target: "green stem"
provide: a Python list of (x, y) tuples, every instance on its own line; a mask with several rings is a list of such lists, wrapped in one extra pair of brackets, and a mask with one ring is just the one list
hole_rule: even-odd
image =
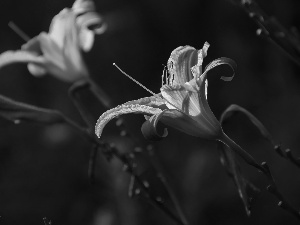
[(237, 154), (241, 157), (250, 165), (256, 168), (260, 171), (264, 173), (266, 173), (267, 172), (264, 167), (257, 163), (255, 159), (241, 147), (237, 144), (230, 138), (224, 133), (223, 134), (219, 140), (220, 141), (226, 145)]
[(108, 94), (99, 86), (91, 79), (89, 79), (87, 80), (89, 84), (89, 88), (100, 102), (101, 102), (106, 109), (109, 109), (113, 107), (112, 101)]

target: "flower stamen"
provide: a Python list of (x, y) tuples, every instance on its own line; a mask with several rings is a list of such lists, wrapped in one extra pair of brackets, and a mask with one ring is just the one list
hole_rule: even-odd
[(26, 42), (28, 42), (30, 39), (30, 37), (23, 31), (12, 21), (11, 20), (8, 24), (9, 27), (19, 36)]
[(112, 64), (123, 74), (133, 81), (140, 86), (153, 95), (157, 95), (156, 94), (146, 87), (132, 77), (126, 73), (119, 67), (114, 63)]

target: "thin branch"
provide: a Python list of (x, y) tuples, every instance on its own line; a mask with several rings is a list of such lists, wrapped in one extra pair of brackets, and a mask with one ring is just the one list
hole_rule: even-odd
[(268, 178), (270, 182), (270, 183), (267, 187), (267, 191), (272, 194), (279, 200), (278, 205), (278, 206), (294, 215), (295, 216), (300, 220), (300, 211), (295, 209), (283, 196), (278, 189), (275, 182), (270, 170), (266, 162), (264, 162), (260, 165), (266, 169), (267, 173), (265, 174)]
[(286, 159), (292, 163), (299, 168), (300, 168), (300, 159), (295, 157), (292, 153), (293, 152), (289, 149), (287, 149), (283, 150), (280, 145), (274, 145), (274, 150), (282, 157)]
[[(155, 206), (179, 224), (186, 225), (186, 223), (182, 221), (180, 216), (179, 218), (171, 211), (157, 198), (150, 193), (148, 188), (145, 184), (135, 172), (134, 169), (134, 165), (131, 163), (129, 158), (124, 155), (120, 154), (119, 152), (113, 145), (100, 141), (92, 131), (91, 133), (91, 128), (94, 129), (94, 125), (92, 121), (90, 113), (85, 108), (79, 100), (77, 95), (79, 91), (90, 87), (91, 83), (84, 81), (80, 81), (71, 86), (69, 90), (70, 97), (71, 97), (84, 120), (87, 124), (88, 128), (84, 129), (70, 119), (66, 118), (65, 117), (65, 121), (74, 128), (81, 132), (83, 136), (89, 141), (95, 145), (95, 147), (91, 154), (90, 161), (89, 173), (91, 178), (94, 171), (92, 173), (91, 169), (94, 169), (94, 155), (97, 151), (97, 149), (101, 149), (103, 154), (108, 158), (115, 157), (121, 161), (129, 174), (134, 177), (134, 179), (139, 185), (146, 195), (147, 198), (151, 204)], [(121, 133), (126, 130), (123, 126), (123, 122), (119, 123), (120, 128), (122, 128)], [(95, 90), (94, 94), (101, 92)], [(94, 90), (97, 86), (93, 85)], [(93, 180), (90, 181), (93, 182)]]
[[(231, 105), (222, 113), (220, 121), (221, 125), (232, 116), (235, 111), (244, 113), (253, 124), (257, 127), (264, 138), (268, 140), (274, 147), (276, 151), (280, 156), (288, 158), (291, 162), (295, 161), (295, 160), (290, 151), (285, 151), (285, 153), (281, 150), (279, 145), (275, 145), (275, 141), (273, 139), (271, 135), (261, 122), (253, 115), (250, 112), (243, 108), (237, 105)], [(261, 172), (265, 175), (270, 182), (270, 185), (268, 185), (267, 190), (280, 200), (278, 205), (279, 206), (294, 215), (299, 219), (300, 219), (300, 211), (295, 209), (283, 196), (279, 191), (274, 180), (270, 170), (266, 162), (264, 162), (260, 165), (255, 162), (254, 164), (248, 163), (258, 169)], [(233, 141), (232, 140), (232, 145), (228, 147), (231, 147), (234, 151), (234, 148), (242, 148), (238, 145)]]
[(72, 85), (69, 89), (68, 93), (75, 106), (79, 112), (82, 118), (85, 122), (85, 123), (88, 127), (90, 133), (93, 133), (94, 125), (94, 120), (91, 115), (87, 110), (82, 104), (80, 99), (79, 92), (88, 88), (89, 87), (89, 83), (85, 80), (80, 80), (76, 82), (72, 84)]
[(240, 7), (248, 14), (250, 18), (254, 20), (260, 28), (257, 30), (257, 34), (265, 37), (273, 43), (279, 47), (300, 67), (300, 42), (299, 35), (295, 29), (291, 30), (286, 29), (283, 25), (278, 22), (275, 17), (271, 17), (264, 12), (254, 0), (229, 0)]
[(161, 200), (155, 196), (152, 195), (149, 191), (149, 185), (142, 180), (140, 178), (135, 172), (135, 166), (126, 155), (124, 155), (120, 154), (118, 150), (113, 147), (109, 151), (113, 153), (113, 155), (117, 158), (126, 166), (126, 170), (124, 170), (130, 174), (130, 175), (134, 177), (134, 181), (139, 185), (146, 195), (146, 197), (152, 205), (156, 207), (162, 211), (176, 222), (182, 225), (186, 225), (186, 223), (182, 221), (182, 219), (177, 217), (171, 210), (170, 211)]
[[(156, 171), (158, 179), (160, 180), (166, 189), (168, 193), (171, 198), (172, 203), (173, 203), (181, 221), (181, 224), (187, 225), (188, 223), (180, 206), (179, 202), (176, 197), (174, 193), (168, 183), (167, 180), (161, 171), (162, 171), (158, 161), (153, 160), (152, 156), (150, 158), (153, 166)], [(111, 102), (109, 98), (97, 84), (91, 80), (88, 80), (90, 89), (98, 99), (106, 108), (110, 108), (112, 107)], [(136, 143), (140, 143), (139, 142), (135, 137), (135, 136), (130, 134), (130, 133), (124, 124), (124, 120), (120, 118), (116, 121), (116, 126), (119, 127), (121, 136), (126, 136)], [(129, 188), (129, 194), (130, 192), (130, 186)], [(135, 181), (139, 181), (137, 180), (135, 179)]]
[(175, 194), (164, 175), (163, 169), (160, 162), (156, 155), (154, 149), (153, 151), (153, 146), (148, 146), (148, 148), (147, 148), (150, 158), (150, 159), (156, 170), (161, 172), (157, 172), (157, 176), (164, 186), (169, 194), (172, 201), (174, 205), (176, 210), (180, 217), (182, 222), (187, 225), (188, 223), (188, 222), (185, 216), (177, 198)]
[(87, 81), (89, 85), (89, 88), (92, 92), (102, 104), (106, 109), (109, 109), (113, 107), (113, 104), (111, 99), (107, 93), (98, 85), (91, 79), (88, 79)]

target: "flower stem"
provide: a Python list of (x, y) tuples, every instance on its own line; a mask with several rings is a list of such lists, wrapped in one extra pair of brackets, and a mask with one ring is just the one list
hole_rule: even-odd
[(106, 109), (109, 109), (113, 107), (112, 101), (111, 99), (106, 92), (91, 79), (88, 79), (89, 88), (100, 102), (101, 102)]
[(245, 160), (248, 164), (256, 168), (260, 171), (264, 173), (266, 173), (267, 172), (265, 168), (263, 167), (258, 163), (257, 163), (255, 159), (241, 147), (237, 144), (230, 138), (224, 133), (223, 133), (222, 137), (218, 140), (225, 144), (232, 150)]
[[(127, 172), (136, 179), (135, 180), (139, 185), (144, 192), (149, 202), (150, 203), (155, 206), (179, 224), (182, 225), (186, 225), (188, 224), (179, 206), (177, 199), (176, 198), (174, 202), (175, 195), (170, 192), (170, 188), (167, 188), (167, 190), (171, 196), (173, 202), (179, 215), (179, 217), (173, 212), (162, 202), (156, 200), (156, 197), (151, 194), (148, 189), (143, 183), (141, 179), (134, 170), (134, 168), (126, 157), (119, 152), (119, 150), (107, 143), (101, 141), (96, 138), (96, 136), (92, 130), (94, 127), (93, 121), (90, 113), (85, 107), (80, 100), (79, 90), (84, 90), (88, 88), (92, 91), (99, 101), (107, 108), (111, 108), (112, 104), (110, 99), (106, 93), (95, 83), (91, 80), (81, 80), (72, 85), (69, 90), (69, 94), (72, 99), (74, 103), (88, 127), (85, 129), (79, 126), (71, 120), (66, 119), (65, 122), (74, 128), (80, 131), (87, 140), (94, 144), (94, 148), (92, 153), (89, 174), (90, 174), (91, 182), (94, 182), (94, 176), (93, 178), (94, 169), (93, 154), (96, 154), (98, 149), (101, 149), (103, 154), (108, 158), (115, 157), (121, 161), (123, 165), (128, 167)], [(162, 183), (166, 186), (166, 181)], [(123, 131), (127, 132), (123, 127)]]
[(300, 219), (300, 211), (294, 208), (283, 196), (279, 191), (269, 168), (266, 162), (263, 162), (261, 165), (257, 163), (251, 155), (244, 150), (237, 144), (225, 134), (224, 134), (220, 140), (222, 142), (228, 146), (228, 147), (239, 155), (249, 164), (253, 166), (263, 173), (266, 176), (270, 183), (267, 188), (268, 192), (274, 195), (279, 201), (278, 206), (289, 212), (295, 216), (299, 219)]
[(89, 84), (88, 83), (86, 80), (80, 80), (76, 82), (69, 88), (69, 95), (75, 106), (80, 114), (86, 125), (87, 126), (90, 133), (93, 133), (94, 121), (94, 120), (92, 116), (84, 106), (81, 102), (80, 99), (79, 91), (87, 88)]
[(296, 30), (288, 29), (278, 22), (274, 17), (270, 16), (264, 12), (254, 0), (232, 0), (230, 1), (239, 6), (248, 14), (251, 19), (255, 21), (260, 28), (256, 31), (258, 35), (262, 35), (268, 38), (272, 42), (284, 51), (294, 62), (300, 66), (300, 41), (299, 36)]

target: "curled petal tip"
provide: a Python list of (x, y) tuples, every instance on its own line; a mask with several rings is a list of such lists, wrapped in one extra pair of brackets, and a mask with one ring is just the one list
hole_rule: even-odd
[(229, 58), (225, 57), (222, 57), (214, 60), (205, 67), (205, 71), (204, 72), (201, 76), (202, 76), (202, 80), (204, 80), (207, 74), (207, 72), (216, 67), (220, 65), (226, 65), (230, 66), (233, 71), (234, 72), (232, 76), (228, 77), (223, 76), (219, 79), (222, 79), (224, 81), (230, 81), (234, 78), (235, 72), (237, 68), (237, 65), (235, 61)]
[(102, 114), (99, 118), (97, 122), (95, 128), (95, 132), (99, 139), (100, 138), (103, 130), (107, 123), (113, 119), (114, 118), (124, 114), (137, 113), (149, 115), (154, 115), (159, 113), (163, 110), (156, 108), (150, 107), (150, 106), (135, 104), (126, 104), (125, 102), (125, 104), (117, 106), (118, 107), (109, 110)]
[(0, 55), (0, 68), (7, 65), (14, 63), (20, 62), (27, 63), (35, 63), (42, 66), (44, 65), (44, 63), (43, 59), (30, 52), (20, 50), (18, 51), (7, 51), (1, 54)]
[(166, 128), (164, 128), (163, 134), (159, 134), (157, 130), (157, 125), (159, 120), (163, 115), (164, 111), (161, 112), (161, 113), (154, 115), (144, 122), (141, 128), (141, 130), (145, 138), (151, 141), (158, 141), (164, 138), (168, 135), (168, 132)]

